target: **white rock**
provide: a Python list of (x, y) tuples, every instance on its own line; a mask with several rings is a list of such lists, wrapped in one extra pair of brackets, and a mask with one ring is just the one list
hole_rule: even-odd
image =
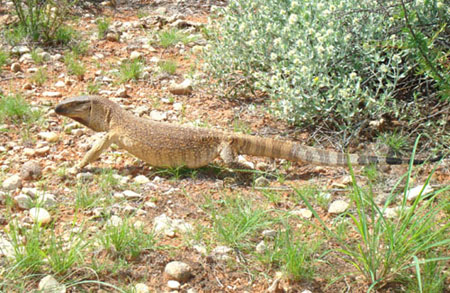
[(167, 284), (167, 287), (171, 289), (176, 290), (180, 289), (181, 285), (178, 281), (173, 280), (169, 280)]
[(15, 46), (17, 47), (13, 47), (11, 52), (13, 53), (17, 53), (21, 54), (30, 53), (31, 51), (28, 47), (24, 46)]
[(187, 264), (183, 262), (177, 261), (172, 261), (166, 265), (164, 272), (166, 273), (171, 280), (175, 280), (180, 282), (184, 282), (188, 280), (190, 277), (192, 273), (192, 271), (191, 267)]
[(14, 174), (16, 175), (13, 175), (4, 180), (2, 186), (4, 190), (11, 191), (9, 190), (14, 190), (21, 187), (22, 185), (22, 180), (18, 174)]
[(57, 202), (56, 203), (55, 195), (48, 193), (44, 194), (39, 195), (37, 200), (38, 204), (39, 205), (46, 208), (50, 208), (55, 206)]
[(173, 104), (173, 109), (176, 111), (181, 111), (183, 108), (183, 104), (179, 102)]
[(126, 198), (131, 200), (138, 199), (142, 198), (142, 195), (131, 190), (126, 190), (121, 193), (126, 197)]
[(193, 249), (197, 251), (199, 253), (203, 255), (206, 255), (207, 253), (207, 248), (205, 246), (197, 244), (198, 245), (193, 245)]
[(266, 187), (270, 185), (270, 181), (266, 178), (263, 176), (259, 176), (261, 177), (256, 178), (254, 182), (255, 186), (258, 187)]
[(38, 194), (38, 192), (37, 188), (29, 187), (25, 187), (21, 190), (24, 194), (28, 195), (33, 198)]
[(166, 120), (167, 118), (167, 114), (164, 112), (163, 112), (156, 110), (152, 110), (150, 114), (150, 118), (153, 120), (158, 121)]
[(10, 259), (14, 259), (15, 257), (15, 252), (14, 247), (8, 240), (1, 238), (0, 239), (0, 256), (4, 256)]
[(51, 217), (49, 213), (46, 209), (42, 208), (31, 208), (29, 212), (30, 216), (33, 220), (36, 223), (40, 223), (44, 225), (50, 223), (51, 219)]
[(339, 214), (345, 212), (349, 206), (349, 203), (345, 202), (347, 201), (340, 200), (336, 200), (330, 204), (328, 211), (328, 213), (333, 214)]
[(313, 292), (307, 289), (305, 290), (304, 290), (300, 293), (311, 293)]
[(154, 218), (153, 228), (155, 234), (166, 234), (169, 232), (173, 232), (172, 223), (172, 219), (165, 214), (161, 214), (161, 215)]
[(41, 280), (38, 287), (40, 291), (40, 292), (51, 293), (64, 293), (66, 292), (66, 288), (64, 284), (59, 284), (57, 280), (52, 276), (48, 275), (41, 279)]
[(168, 89), (172, 94), (179, 95), (187, 95), (191, 94), (193, 89), (192, 86), (192, 81), (189, 79), (187, 79), (182, 82), (183, 83), (176, 84), (174, 83), (170, 85)]
[(49, 61), (51, 59), (51, 55), (47, 52), (42, 52), (38, 54), (44, 61)]
[(309, 209), (303, 208), (302, 209), (296, 210), (291, 211), (291, 214), (299, 216), (303, 218), (308, 219), (312, 217), (312, 213)]
[(92, 173), (88, 172), (81, 172), (76, 175), (76, 178), (81, 181), (89, 181), (93, 179), (94, 175)]
[(158, 63), (162, 60), (161, 59), (155, 56), (151, 57), (149, 61), (153, 63)]
[(193, 54), (201, 54), (203, 52), (203, 48), (205, 47), (197, 45), (196, 45), (194, 46), (193, 46), (191, 50)]
[(149, 288), (146, 284), (142, 283), (138, 283), (134, 286), (135, 288), (135, 293), (148, 293), (150, 292)]
[(55, 87), (57, 87), (61, 88), (66, 87), (66, 83), (65, 82), (60, 80), (61, 81), (57, 81), (55, 84)]
[[(425, 195), (432, 192), (433, 190), (433, 188), (428, 185), (425, 186), (425, 189), (424, 186), (425, 185), (419, 185), (407, 191), (407, 195), (406, 193), (407, 199), (408, 201), (412, 201), (414, 200), (420, 195), (423, 197)], [(423, 187), (424, 189), (423, 192), (421, 193)]]
[(6, 200), (6, 193), (1, 191), (0, 192), (0, 204), (4, 204)]
[(212, 254), (226, 254), (232, 252), (233, 250), (232, 248), (225, 246), (218, 246), (212, 250)]
[(265, 237), (269, 238), (273, 238), (277, 235), (277, 231), (275, 230), (269, 229), (271, 230), (266, 230), (262, 231), (262, 236)]
[(133, 180), (135, 183), (140, 184), (145, 184), (150, 182), (150, 179), (147, 179), (149, 178), (143, 175), (140, 175), (136, 176)]
[(14, 197), (14, 202), (22, 209), (30, 209), (32, 206), (32, 199), (27, 195), (22, 193)]
[(396, 207), (390, 208), (389, 207), (385, 209), (383, 213), (384, 217), (392, 219), (396, 218), (398, 215), (399, 207)]
[(53, 98), (62, 97), (62, 93), (61, 92), (53, 91), (55, 92), (47, 91), (45, 92), (44, 92), (41, 94), (45, 97), (51, 97)]
[(39, 131), (38, 136), (44, 139), (49, 142), (54, 142), (58, 141), (59, 137), (59, 135), (57, 133), (53, 132), (40, 132)]
[(137, 51), (132, 51), (129, 58), (132, 60), (134, 60), (142, 57), (143, 55), (143, 54)]
[(267, 250), (267, 246), (264, 241), (262, 241), (258, 243), (255, 249), (257, 253), (262, 254)]
[(116, 226), (114, 227), (120, 226), (123, 222), (121, 218), (115, 215), (114, 215), (107, 221), (107, 225), (110, 226)]

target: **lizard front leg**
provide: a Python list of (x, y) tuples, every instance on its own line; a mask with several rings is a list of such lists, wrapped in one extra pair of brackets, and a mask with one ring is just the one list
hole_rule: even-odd
[(106, 134), (96, 141), (94, 143), (92, 147), (86, 154), (80, 163), (79, 162), (78, 168), (82, 168), (86, 166), (88, 164), (96, 160), (101, 154), (104, 151), (113, 143), (114, 135), (110, 133), (106, 133)]

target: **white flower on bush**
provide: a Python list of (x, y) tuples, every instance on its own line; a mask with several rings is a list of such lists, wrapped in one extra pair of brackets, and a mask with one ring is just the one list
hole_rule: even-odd
[(286, 11), (283, 9), (281, 9), (280, 12), (281, 15), (286, 15)]
[(290, 57), (294, 57), (296, 54), (296, 50), (295, 49), (291, 49), (288, 53), (289, 58)]
[(352, 36), (350, 33), (347, 33), (344, 37), (344, 41), (346, 41), (346, 42), (350, 40)]
[(296, 44), (298, 47), (302, 47), (303, 45), (303, 40), (302, 39), (298, 39), (296, 42)]
[(319, 54), (323, 54), (325, 50), (325, 48), (321, 45), (320, 45), (316, 47), (316, 49)]
[(246, 24), (245, 23), (241, 23), (241, 25), (239, 27), (239, 32), (241, 32), (241, 33), (245, 31), (246, 27)]
[(277, 54), (273, 52), (270, 54), (270, 58), (273, 62), (274, 61), (277, 59)]
[(351, 74), (350, 72), (350, 79), (354, 80), (357, 79), (358, 76), (356, 72), (352, 72)]
[(390, 70), (389, 69), (388, 66), (384, 64), (382, 64), (379, 69), (381, 71), (379, 72), (386, 73)]
[(281, 38), (278, 38), (274, 39), (274, 46), (279, 46), (281, 43)]
[(288, 20), (288, 22), (290, 25), (294, 25), (298, 20), (298, 16), (295, 14), (291, 14)]
[(256, 30), (252, 30), (250, 34), (252, 36), (250, 37), (256, 38), (258, 35), (258, 31)]
[(307, 66), (302, 66), (300, 70), (302, 74), (304, 74), (308, 73), (309, 69)]
[(293, 60), (294, 65), (298, 65), (297, 66), (301, 64), (301, 63), (300, 59), (296, 58)]
[(297, 8), (298, 6), (299, 8), (299, 3), (296, 1), (292, 1), (291, 4), (290, 8), (293, 9)]
[(392, 58), (392, 59), (395, 63), (399, 63), (401, 62), (401, 58), (400, 55), (396, 54), (394, 54)]
[(272, 32), (273, 26), (271, 22), (270, 22), (269, 22), (266, 27), (266, 30), (270, 32), (271, 30)]

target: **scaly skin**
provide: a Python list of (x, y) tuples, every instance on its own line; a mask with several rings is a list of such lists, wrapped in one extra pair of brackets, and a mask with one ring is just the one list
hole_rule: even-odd
[[(347, 158), (345, 154), (305, 146), (295, 142), (240, 134), (230, 133), (214, 130), (184, 126), (168, 123), (153, 121), (135, 116), (108, 99), (96, 96), (80, 96), (64, 100), (55, 108), (55, 113), (69, 117), (98, 132), (106, 132), (105, 136), (98, 140), (80, 163), (78, 167), (83, 167), (97, 159), (104, 150), (114, 143), (152, 166), (163, 167), (171, 167), (186, 166), (190, 168), (198, 168), (206, 165), (218, 157), (222, 158), (226, 164), (233, 164), (237, 155), (241, 154), (286, 159), (292, 161), (300, 161), (318, 165), (347, 166)], [(350, 154), (349, 158), (351, 165), (386, 164), (406, 164), (409, 160)], [(423, 163), (423, 161), (415, 160), (415, 164)]]

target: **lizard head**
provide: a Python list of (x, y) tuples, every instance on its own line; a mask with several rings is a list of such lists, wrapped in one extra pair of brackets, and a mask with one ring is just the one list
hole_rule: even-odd
[(88, 127), (95, 131), (101, 132), (102, 131), (108, 131), (111, 112), (112, 102), (104, 98), (93, 96), (79, 96), (77, 97), (69, 98), (62, 101), (55, 107), (55, 113), (68, 117)]

